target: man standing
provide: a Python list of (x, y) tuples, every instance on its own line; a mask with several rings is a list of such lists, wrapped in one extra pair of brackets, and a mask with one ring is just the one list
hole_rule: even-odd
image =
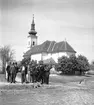
[(50, 70), (52, 67), (49, 63), (47, 66), (46, 64), (44, 75), (44, 82), (47, 84), (49, 84), (49, 80)]
[(32, 79), (32, 83), (36, 82), (36, 71), (37, 73), (36, 68), (36, 64), (33, 63), (32, 65), (31, 74)]
[(25, 67), (25, 83), (28, 83), (27, 75), (28, 73), (28, 64), (26, 62)]
[(21, 82), (24, 83), (25, 81), (25, 65), (23, 63), (21, 70)]
[(14, 67), (15, 65), (15, 80), (18, 72), (18, 68), (19, 69), (17, 65), (17, 63), (16, 61)]
[(14, 63), (13, 63), (10, 68), (11, 79), (11, 83), (15, 83), (15, 72), (16, 72)]
[(7, 70), (7, 82), (10, 82), (10, 74), (11, 76), (10, 72), (11, 62), (7, 65), (6, 72)]
[(39, 73), (38, 78), (38, 82), (41, 82), (42, 85), (44, 82), (44, 65), (42, 61), (40, 62), (39, 63), (39, 71), (38, 75)]

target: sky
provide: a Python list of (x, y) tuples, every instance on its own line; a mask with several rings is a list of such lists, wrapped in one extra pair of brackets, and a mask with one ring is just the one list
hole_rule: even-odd
[(0, 0), (0, 45), (2, 46), (6, 45), (10, 45), (13, 47), (11, 48), (15, 50), (15, 59), (17, 60), (21, 60), (24, 52), (27, 50), (27, 40), (28, 32), (30, 31), (32, 20), (33, 15), (34, 13), (35, 21), (35, 27), (37, 32), (38, 40), (38, 44), (40, 44), (47, 40), (53, 41), (54, 40), (58, 42), (60, 41), (64, 41), (66, 37), (67, 42), (76, 50), (77, 54), (81, 54), (87, 57), (90, 63), (93, 59), (94, 61), (94, 0)]

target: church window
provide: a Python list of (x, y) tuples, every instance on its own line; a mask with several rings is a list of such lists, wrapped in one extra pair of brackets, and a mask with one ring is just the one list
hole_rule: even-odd
[(33, 40), (33, 45), (35, 45), (35, 42)]

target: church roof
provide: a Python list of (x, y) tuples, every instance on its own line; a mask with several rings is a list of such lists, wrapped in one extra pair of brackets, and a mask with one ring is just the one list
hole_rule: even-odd
[(24, 57), (30, 56), (36, 54), (42, 53), (43, 52), (47, 52), (47, 50), (50, 44), (50, 41), (45, 41), (45, 42), (39, 45), (33, 47), (24, 54)]
[(52, 53), (61, 52), (71, 52), (76, 53), (76, 51), (65, 41), (61, 41), (63, 42), (59, 42), (55, 44), (52, 50)]
[(57, 43), (54, 41), (47, 41), (49, 40), (46, 41), (43, 43), (39, 45), (33, 47), (24, 54), (24, 57), (30, 57), (31, 55), (38, 54), (43, 52), (50, 53), (64, 52), (71, 52), (76, 53), (76, 52), (66, 41), (62, 41)]

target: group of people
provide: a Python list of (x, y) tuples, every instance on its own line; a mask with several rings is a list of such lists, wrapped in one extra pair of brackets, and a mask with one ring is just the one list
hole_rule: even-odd
[(43, 83), (48, 84), (49, 84), (49, 81), (50, 69), (53, 67), (49, 64), (43, 64), (43, 62), (40, 63), (36, 64), (38, 63), (34, 63), (27, 65), (28, 64), (23, 64), (21, 68), (21, 81), (22, 83), (27, 82), (27, 83), (30, 82), (34, 83), (39, 82), (42, 84), (45, 84)]
[(21, 72), (21, 82), (24, 83), (28, 83), (32, 82), (33, 83), (37, 83), (37, 82), (41, 84), (49, 84), (49, 80), (50, 70), (52, 67), (52, 65), (50, 64), (43, 64), (43, 62), (39, 62), (41, 63), (34, 63), (30, 64), (24, 63), (19, 67), (18, 67), (17, 63), (12, 63), (8, 64), (6, 69), (8, 76), (7, 77), (7, 81), (11, 83), (15, 83), (17, 81), (15, 80), (18, 72)]
[(15, 78), (16, 80), (16, 76), (18, 72), (18, 67), (16, 62), (14, 63), (15, 62), (11, 63), (11, 61), (7, 66), (6, 70), (7, 72), (7, 82), (14, 83), (16, 82)]

